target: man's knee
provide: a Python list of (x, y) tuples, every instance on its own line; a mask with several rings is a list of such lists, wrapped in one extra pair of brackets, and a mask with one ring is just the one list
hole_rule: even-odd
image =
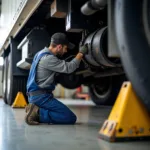
[(72, 115), (71, 117), (70, 115), (70, 122), (71, 124), (75, 124), (77, 119), (76, 115)]

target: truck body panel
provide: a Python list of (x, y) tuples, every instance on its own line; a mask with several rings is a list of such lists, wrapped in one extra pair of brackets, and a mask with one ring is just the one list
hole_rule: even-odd
[(7, 48), (9, 44), (9, 37), (13, 37), (14, 38), (22, 28), (34, 12), (40, 4), (43, 1), (41, 0), (6, 0), (2, 0), (1, 8), (0, 23), (0, 33), (4, 36), (0, 36), (0, 52), (1, 54), (2, 50)]

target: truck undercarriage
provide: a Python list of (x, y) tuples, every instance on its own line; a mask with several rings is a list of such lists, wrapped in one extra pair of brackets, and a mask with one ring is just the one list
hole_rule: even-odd
[[(11, 105), (18, 91), (26, 92), (25, 87), (29, 69), (33, 58), (36, 52), (40, 50), (45, 46), (49, 45), (51, 35), (57, 32), (65, 32), (71, 42), (72, 42), (76, 45), (74, 50), (69, 50), (69, 53), (60, 59), (64, 59), (69, 62), (78, 52), (79, 46), (88, 43), (88, 54), (84, 58), (80, 66), (74, 73), (70, 74), (57, 74), (57, 82), (67, 88), (72, 89), (76, 88), (83, 84), (88, 86), (91, 97), (96, 104), (101, 105), (109, 105), (113, 104), (119, 91), (121, 84), (125, 80), (124, 76), (124, 72), (119, 57), (108, 57), (108, 33), (107, 12), (106, 1), (103, 5), (101, 11), (98, 11), (96, 1), (93, 2), (96, 8), (92, 7), (97, 11), (91, 12), (94, 13), (87, 16), (89, 6), (85, 0), (81, 1), (76, 1), (72, 0), (66, 1), (47, 1), (49, 0), (41, 2), (43, 3), (38, 8), (20, 31), (15, 38), (10, 38), (10, 45), (4, 53), (5, 57), (4, 74), (4, 85), (3, 83), (4, 98), (5, 102)], [(89, 0), (88, 3), (92, 3)], [(49, 9), (51, 6), (51, 10)]]
[[(74, 49), (69, 51), (67, 54), (59, 59), (64, 59), (69, 62), (78, 52), (79, 47), (84, 44), (88, 43), (88, 54), (83, 59), (79, 68), (73, 74), (57, 74), (57, 82), (67, 88), (72, 89), (76, 88), (83, 84), (89, 87), (89, 92), (94, 102), (99, 105), (112, 105), (114, 102), (122, 84), (127, 79), (125, 76), (124, 69), (122, 65), (122, 59), (123, 61), (123, 65), (126, 64), (124, 54), (118, 51), (118, 44), (121, 50), (125, 48), (117, 42), (123, 39), (119, 38), (120, 34), (116, 27), (121, 30), (120, 23), (117, 19), (123, 19), (120, 16), (115, 14), (116, 12), (119, 14), (119, 9), (115, 10), (115, 5), (117, 8), (119, 2), (114, 0), (113, 1), (99, 0), (63, 0), (65, 1), (57, 0), (44, 0), (26, 22), (16, 35), (12, 36), (9, 36), (9, 43), (7, 47), (5, 43), (3, 54), (4, 59), (3, 76), (3, 90), (5, 103), (11, 105), (18, 91), (22, 91), (25, 95), (26, 91), (26, 83), (31, 63), (36, 52), (49, 45), (51, 35), (57, 32), (61, 32), (66, 33), (70, 41), (76, 45)], [(129, 66), (126, 66), (125, 69), (130, 80), (132, 81), (133, 79), (128, 71)], [(127, 5), (126, 2), (122, 2), (122, 5)], [(121, 15), (126, 15), (123, 11)], [(149, 101), (148, 106), (149, 108)]]

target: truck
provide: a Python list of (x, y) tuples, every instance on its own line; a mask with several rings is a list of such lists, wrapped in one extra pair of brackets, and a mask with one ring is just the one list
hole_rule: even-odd
[(26, 85), (33, 58), (36, 53), (45, 47), (49, 46), (51, 35), (57, 32), (61, 32), (65, 33), (71, 42), (75, 44), (75, 48), (71, 50), (61, 58), (67, 61), (71, 61), (79, 51), (80, 46), (87, 44), (88, 46), (88, 52), (82, 60), (78, 69), (71, 74), (57, 73), (56, 79), (57, 83), (69, 89), (74, 89), (82, 85), (88, 86), (90, 96), (95, 104), (100, 105), (112, 105), (115, 101), (121, 86), (125, 80), (130, 80), (137, 94), (148, 110), (150, 110), (149, 88), (150, 86), (150, 74), (148, 70), (149, 60), (149, 29), (149, 14), (148, 12), (150, 4), (148, 0), (143, 1), (139, 0), (134, 1), (126, 0), (47, 0), (0, 0), (0, 55), (4, 58), (3, 73), (3, 98), (5, 103), (11, 106), (19, 90), (26, 96)]

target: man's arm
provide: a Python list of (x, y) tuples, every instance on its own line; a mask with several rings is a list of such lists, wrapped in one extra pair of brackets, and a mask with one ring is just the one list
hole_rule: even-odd
[(76, 56), (72, 61), (68, 62), (67, 62), (63, 60), (58, 59), (56, 56), (50, 55), (46, 57), (46, 64), (45, 64), (47, 69), (57, 72), (62, 73), (71, 73), (73, 72), (78, 68), (82, 58), (87, 52), (88, 50), (87, 45), (85, 45), (81, 47), (78, 54)]
[(66, 60), (61, 60), (56, 57), (57, 56), (50, 55), (46, 57), (46, 63), (47, 61), (46, 68), (48, 69), (56, 72), (63, 73), (68, 73), (68, 74), (73, 72), (78, 68), (80, 63), (83, 56), (83, 55), (82, 53), (78, 53), (75, 58), (71, 61), (69, 62), (64, 61)]

